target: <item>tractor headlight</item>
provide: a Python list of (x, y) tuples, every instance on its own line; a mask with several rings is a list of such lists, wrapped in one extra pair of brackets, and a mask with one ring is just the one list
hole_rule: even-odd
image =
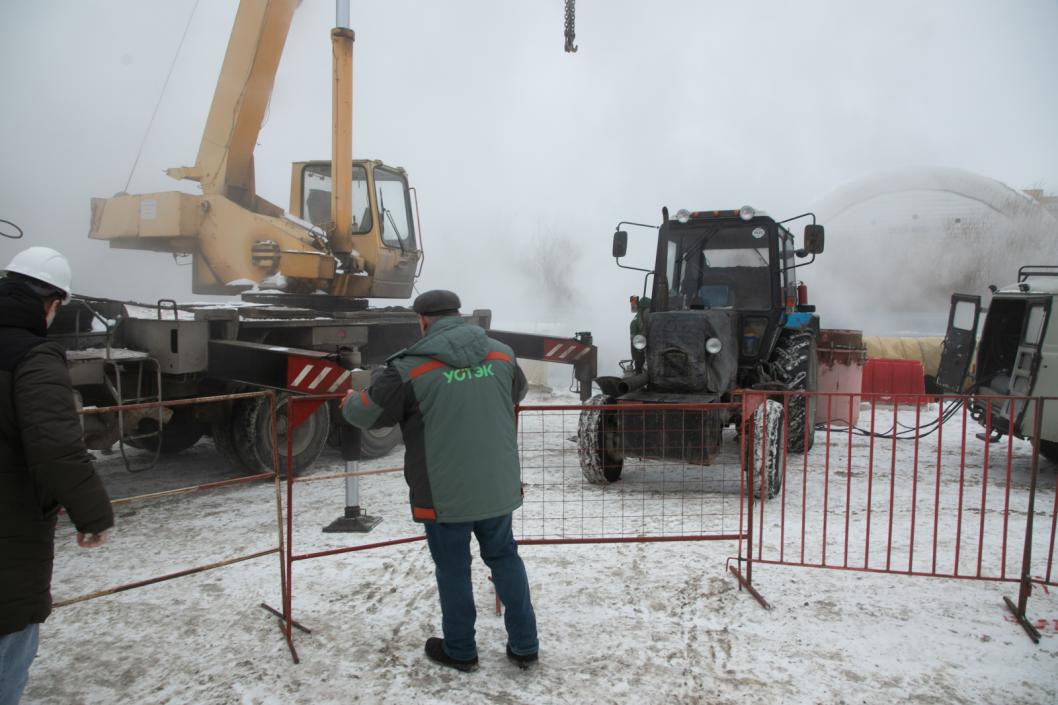
[(753, 207), (745, 205), (740, 208), (739, 213), (740, 218), (745, 221), (751, 220), (755, 217), (756, 213)]
[(636, 350), (640, 351), (644, 350), (647, 346), (647, 337), (641, 334), (637, 334), (632, 337), (632, 347)]
[(713, 337), (706, 340), (705, 348), (708, 353), (714, 355), (719, 353), (723, 348), (722, 341), (718, 338)]

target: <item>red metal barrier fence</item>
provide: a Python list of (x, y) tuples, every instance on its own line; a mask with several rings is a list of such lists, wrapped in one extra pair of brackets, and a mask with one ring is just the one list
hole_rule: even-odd
[[(283, 533), (278, 530), (277, 545), (264, 550), (227, 556), (217, 560), (158, 575), (144, 577), (135, 581), (96, 590), (73, 597), (57, 599), (52, 605), (58, 608), (219, 568), (273, 554), (283, 555)], [(244, 393), (99, 407), (91, 406), (78, 410), (84, 416), (138, 412), (151, 409), (163, 409), (182, 408), (259, 397), (267, 398), (271, 407), (273, 423), (271, 427), (272, 445), (275, 448), (275, 396), (270, 390)], [(111, 501), (114, 506), (159, 499), (178, 495), (196, 493), (266, 480), (275, 480), (275, 510), (278, 522), (282, 515), (279, 490), (279, 482), (274, 463), (272, 471), (212, 482), (118, 498)], [(164, 553), (171, 560), (173, 553)], [(93, 557), (94, 561), (99, 561), (99, 555)], [(280, 560), (280, 571), (284, 567)], [(122, 557), (123, 564), (128, 557)], [(120, 522), (116, 530), (121, 530)]]
[[(739, 559), (746, 571), (733, 570), (743, 585), (752, 588), (752, 563), (1020, 583), (1018, 604), (1007, 602), (1034, 639), (1039, 639), (1025, 619), (1025, 607), (1032, 583), (1056, 586), (1055, 532), (1058, 515), (1058, 492), (1053, 463), (1041, 458), (1038, 445), (1015, 439), (1017, 429), (1038, 438), (1045, 414), (1058, 412), (1055, 399), (978, 398), (975, 405), (966, 397), (917, 395), (911, 403), (888, 403), (876, 395), (785, 393), (783, 405), (787, 411), (782, 453), (782, 487), (775, 499), (756, 499), (746, 521), (747, 542), (739, 544)], [(858, 425), (828, 424), (816, 431), (815, 448), (806, 454), (789, 453), (789, 408), (806, 400), (827, 406), (829, 418), (854, 418), (851, 407), (862, 404)], [(746, 418), (766, 397), (759, 393), (745, 393), (743, 414)], [(993, 409), (1012, 408), (1017, 412), (1001, 422), (993, 418)], [(765, 457), (768, 438), (748, 438), (760, 451), (756, 457)], [(756, 462), (752, 470), (755, 483), (763, 480), (764, 466)], [(984, 427), (1006, 434), (989, 442)]]
[[(522, 508), (515, 513), (513, 527), (520, 545), (647, 542), (739, 539), (743, 509), (740, 440), (734, 430), (723, 431), (722, 445), (716, 450), (701, 439), (719, 430), (712, 425), (718, 417), (739, 412), (739, 404), (693, 405), (630, 405), (598, 406), (527, 406), (518, 408), (518, 428), (524, 499)], [(317, 527), (310, 536), (308, 522), (296, 522), (294, 485), (310, 482), (401, 472), (401, 466), (303, 477), (287, 472), (285, 516), (281, 519), (285, 538), (281, 629), (295, 663), (300, 662), (293, 640), (293, 628), (310, 631), (293, 620), (293, 564), (306, 560), (421, 541), (425, 539), (421, 528), (412, 522), (409, 514), (386, 521), (380, 535), (353, 545), (333, 546), (296, 553), (294, 548), (320, 541)], [(586, 479), (580, 460), (585, 439), (593, 434), (577, 433), (584, 425), (599, 422), (622, 431), (611, 435), (610, 456), (624, 455), (619, 482), (594, 484)], [(301, 407), (339, 398), (340, 394), (288, 397), (288, 419), (304, 418)], [(673, 460), (649, 459), (660, 448), (669, 452), (678, 447), (700, 460), (709, 452), (709, 468)], [(657, 426), (651, 427), (643, 412), (652, 410), (665, 411), (655, 418)], [(288, 429), (287, 468), (291, 466), (292, 429)], [(613, 462), (602, 469), (613, 473)]]
[[(733, 429), (724, 432), (719, 448), (710, 449), (710, 429), (722, 415), (730, 416), (740, 411), (737, 404), (619, 404), (600, 406), (523, 406), (518, 408), (518, 432), (524, 499), (522, 508), (516, 513), (514, 525), (519, 544), (719, 540), (739, 538), (741, 481), (739, 441)], [(589, 481), (584, 470), (583, 456), (598, 460), (602, 476)], [(708, 468), (685, 461), (708, 458)], [(605, 474), (619, 474), (619, 481), (609, 482)], [(595, 433), (604, 437), (593, 443)]]

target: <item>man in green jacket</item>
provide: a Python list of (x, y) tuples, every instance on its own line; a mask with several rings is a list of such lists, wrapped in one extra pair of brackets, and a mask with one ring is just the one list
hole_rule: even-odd
[(424, 523), (427, 541), (433, 558), (441, 606), (443, 638), (431, 637), (425, 644), (426, 655), (436, 662), (463, 671), (476, 670), (478, 663), (474, 626), (476, 617), (471, 581), (470, 534), (477, 538), (482, 559), (491, 570), (496, 590), (505, 608), (508, 658), (524, 669), (537, 660), (538, 645), (536, 625), (524, 564), (518, 554), (511, 527), (512, 513), (522, 502), (514, 407), (525, 395), (528, 386), (511, 348), (488, 337), (482, 328), (467, 323), (459, 315), (460, 300), (453, 292), (433, 289), (413, 301), (423, 339), (390, 357), (384, 373), (367, 390), (350, 392), (342, 402), (344, 420), (360, 428), (385, 427), (400, 422), (405, 444), (405, 477), (408, 483), (413, 520)]

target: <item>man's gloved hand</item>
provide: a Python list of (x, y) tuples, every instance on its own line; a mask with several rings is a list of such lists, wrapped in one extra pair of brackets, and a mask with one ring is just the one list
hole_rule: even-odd
[(360, 396), (361, 390), (352, 389), (352, 388), (347, 391), (340, 403), (340, 408), (344, 408), (345, 403), (353, 396)]

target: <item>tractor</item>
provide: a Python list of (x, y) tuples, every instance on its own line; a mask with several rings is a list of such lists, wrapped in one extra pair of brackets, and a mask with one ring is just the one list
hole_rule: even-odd
[[(595, 378), (601, 394), (592, 397), (578, 419), (578, 449), (582, 472), (588, 482), (603, 485), (620, 480), (625, 456), (709, 466), (720, 451), (723, 430), (732, 424), (742, 429), (740, 406), (719, 407), (738, 401), (740, 390), (764, 390), (770, 397), (753, 413), (757, 437), (766, 436), (765, 477), (759, 490), (771, 498), (781, 489), (782, 451), (808, 452), (814, 441), (815, 399), (810, 395), (783, 395), (788, 391), (816, 391), (817, 378), (816, 341), (820, 321), (796, 272), (823, 251), (824, 229), (810, 212), (780, 222), (746, 205), (737, 210), (678, 211), (672, 219), (664, 207), (660, 227), (622, 221), (614, 232), (612, 252), (618, 267), (645, 272), (642, 296), (632, 296), (631, 358), (620, 363), (622, 375)], [(650, 269), (622, 265), (628, 246), (627, 224), (658, 229), (654, 267)], [(805, 227), (801, 249), (785, 224), (803, 218), (812, 218)], [(689, 408), (685, 404), (719, 404), (708, 410)], [(669, 411), (657, 405), (680, 404)], [(650, 297), (646, 289), (652, 278)]]

